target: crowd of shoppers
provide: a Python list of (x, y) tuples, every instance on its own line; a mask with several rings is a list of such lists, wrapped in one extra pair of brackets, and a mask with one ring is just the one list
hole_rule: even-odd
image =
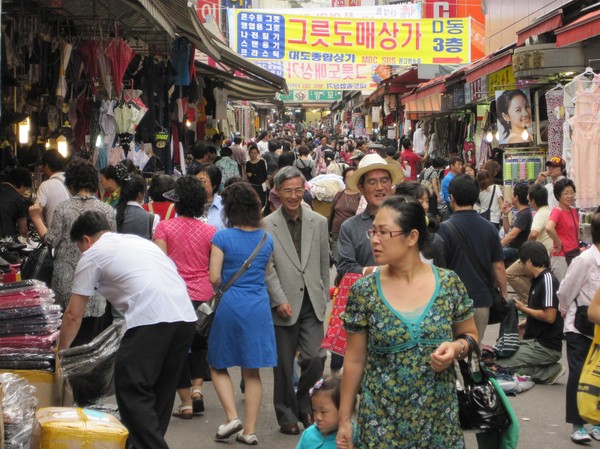
[[(553, 384), (566, 372), (561, 360), (563, 332), (568, 345), (567, 421), (573, 425), (573, 442), (600, 439), (600, 429), (587, 426), (578, 414), (575, 399), (577, 378), (591, 340), (573, 326), (578, 305), (589, 305), (597, 288), (598, 214), (591, 221), (593, 245), (581, 254), (579, 247), (579, 222), (573, 181), (563, 176), (564, 160), (553, 157), (534, 185), (516, 184), (510, 194), (494, 182), (499, 166), (490, 162), (483, 167), (467, 166), (455, 155), (447, 161), (416, 155), (408, 138), (402, 141), (403, 152), (388, 146), (377, 153), (365, 142), (330, 142), (327, 133), (285, 141), (266, 134), (246, 147), (238, 135), (225, 150), (219, 140), (193, 146), (187, 174), (178, 179), (158, 174), (149, 182), (125, 161), (98, 173), (92, 164), (76, 158), (67, 165), (52, 151), (41, 160), (47, 180), (40, 187), (36, 203), (29, 208), (29, 217), (38, 235), (55, 249), (55, 273), (51, 284), (65, 313), (60, 347), (84, 344), (100, 333), (113, 316), (125, 319), (127, 331), (117, 361), (117, 399), (134, 448), (163, 448), (169, 415), (186, 420), (205, 412), (203, 391), (205, 381), (211, 378), (226, 417), (214, 439), (258, 445), (257, 425), (263, 394), (259, 368), (274, 369), (273, 404), (281, 434), (298, 435), (302, 423), (306, 437), (342, 447), (463, 447), (453, 383), (452, 361), (465, 357), (466, 334), (481, 342), (486, 332), (494, 286), (507, 299), (509, 285), (515, 290), (514, 304), (526, 320), (518, 352), (498, 365), (546, 384)], [(330, 283), (330, 246), (339, 282), (348, 272), (361, 277), (351, 289), (342, 319), (348, 335), (346, 356), (336, 357), (335, 370), (343, 367), (341, 376), (323, 381), (326, 353), (321, 347)], [(31, 175), (18, 168), (6, 173), (0, 205), (4, 235), (28, 234), (22, 193), (31, 186)], [(223, 294), (209, 339), (191, 335), (192, 311), (232, 278), (266, 234), (264, 245), (246, 272)], [(333, 165), (346, 186), (334, 198), (328, 218), (313, 210), (307, 179), (330, 172)], [(229, 369), (241, 367), (245, 399), (243, 417), (238, 412)], [(160, 353), (131, 370), (125, 358), (138, 359), (147, 346), (155, 344)], [(316, 417), (337, 412), (337, 424), (313, 424)], [(167, 295), (160, 287), (150, 295), (147, 289), (162, 281), (173, 289)], [(417, 396), (422, 406), (408, 409), (404, 404)], [(75, 388), (76, 401), (85, 403), (86, 397)], [(161, 267), (162, 274), (154, 279), (151, 266)], [(154, 309), (148, 300), (164, 293)], [(556, 208), (549, 207), (548, 191), (556, 201)], [(181, 403), (173, 410), (175, 391)], [(144, 256), (138, 267), (131, 261)], [(158, 335), (143, 341), (150, 331)]]

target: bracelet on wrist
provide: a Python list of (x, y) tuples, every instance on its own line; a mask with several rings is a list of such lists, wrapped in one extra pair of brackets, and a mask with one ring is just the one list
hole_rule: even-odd
[(461, 345), (461, 349), (458, 355), (457, 354), (457, 359), (461, 360), (464, 356), (465, 352), (465, 345), (462, 339), (457, 339), (459, 340), (455, 340)]

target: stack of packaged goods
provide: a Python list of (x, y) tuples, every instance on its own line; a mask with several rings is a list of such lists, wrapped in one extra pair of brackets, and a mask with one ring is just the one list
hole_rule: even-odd
[(58, 337), (62, 314), (60, 306), (54, 304), (54, 294), (43, 282), (32, 280), (28, 280), (0, 285), (0, 369), (11, 370), (40, 370), (53, 372), (55, 368), (55, 360), (54, 345)]
[(10, 373), (2, 373), (0, 376), (0, 383), (2, 386), (3, 395), (2, 404), (2, 413), (4, 425), (4, 449), (20, 449), (29, 448), (34, 420), (37, 401), (33, 395), (35, 388), (28, 383), (24, 378)]

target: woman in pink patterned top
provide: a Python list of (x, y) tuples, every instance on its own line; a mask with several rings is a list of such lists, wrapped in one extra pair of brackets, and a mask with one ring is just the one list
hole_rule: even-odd
[[(188, 292), (195, 308), (203, 301), (207, 301), (213, 296), (213, 289), (208, 276), (211, 242), (216, 230), (213, 226), (207, 224), (196, 218), (202, 216), (207, 196), (206, 192), (198, 179), (191, 176), (178, 178), (174, 191), (169, 193), (172, 198), (176, 199), (175, 206), (178, 217), (160, 222), (154, 234), (154, 241), (174, 262), (180, 275), (186, 283)], [(196, 335), (186, 362), (189, 368), (183, 370), (177, 390), (181, 400), (181, 405), (173, 415), (183, 419), (191, 419), (194, 414), (201, 414), (204, 410), (202, 391), (203, 380), (208, 377), (209, 369), (206, 357), (207, 353), (206, 340)]]

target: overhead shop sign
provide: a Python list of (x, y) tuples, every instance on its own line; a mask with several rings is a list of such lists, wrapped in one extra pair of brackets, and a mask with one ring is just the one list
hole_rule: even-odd
[(288, 95), (279, 94), (278, 99), (284, 102), (302, 103), (332, 101), (330, 102), (337, 101), (342, 99), (342, 91), (328, 90), (291, 90)]
[[(302, 8), (302, 16), (333, 17), (345, 18), (349, 17), (360, 18), (379, 18), (388, 20), (393, 19), (417, 19), (422, 17), (421, 12), (422, 8), (420, 3), (405, 3), (394, 5), (362, 6), (359, 8), (351, 6), (347, 7), (321, 8)], [(284, 9), (254, 9), (253, 12), (260, 13), (278, 14), (287, 15), (290, 11), (289, 7)]]
[(392, 65), (427, 64), (457, 64), (470, 62), (471, 18), (435, 19), (406, 19), (394, 20), (320, 17), (267, 13), (257, 13), (253, 11), (228, 9), (232, 31), (230, 35), (232, 47), (241, 55), (250, 59), (347, 63), (354, 64), (385, 64)]

